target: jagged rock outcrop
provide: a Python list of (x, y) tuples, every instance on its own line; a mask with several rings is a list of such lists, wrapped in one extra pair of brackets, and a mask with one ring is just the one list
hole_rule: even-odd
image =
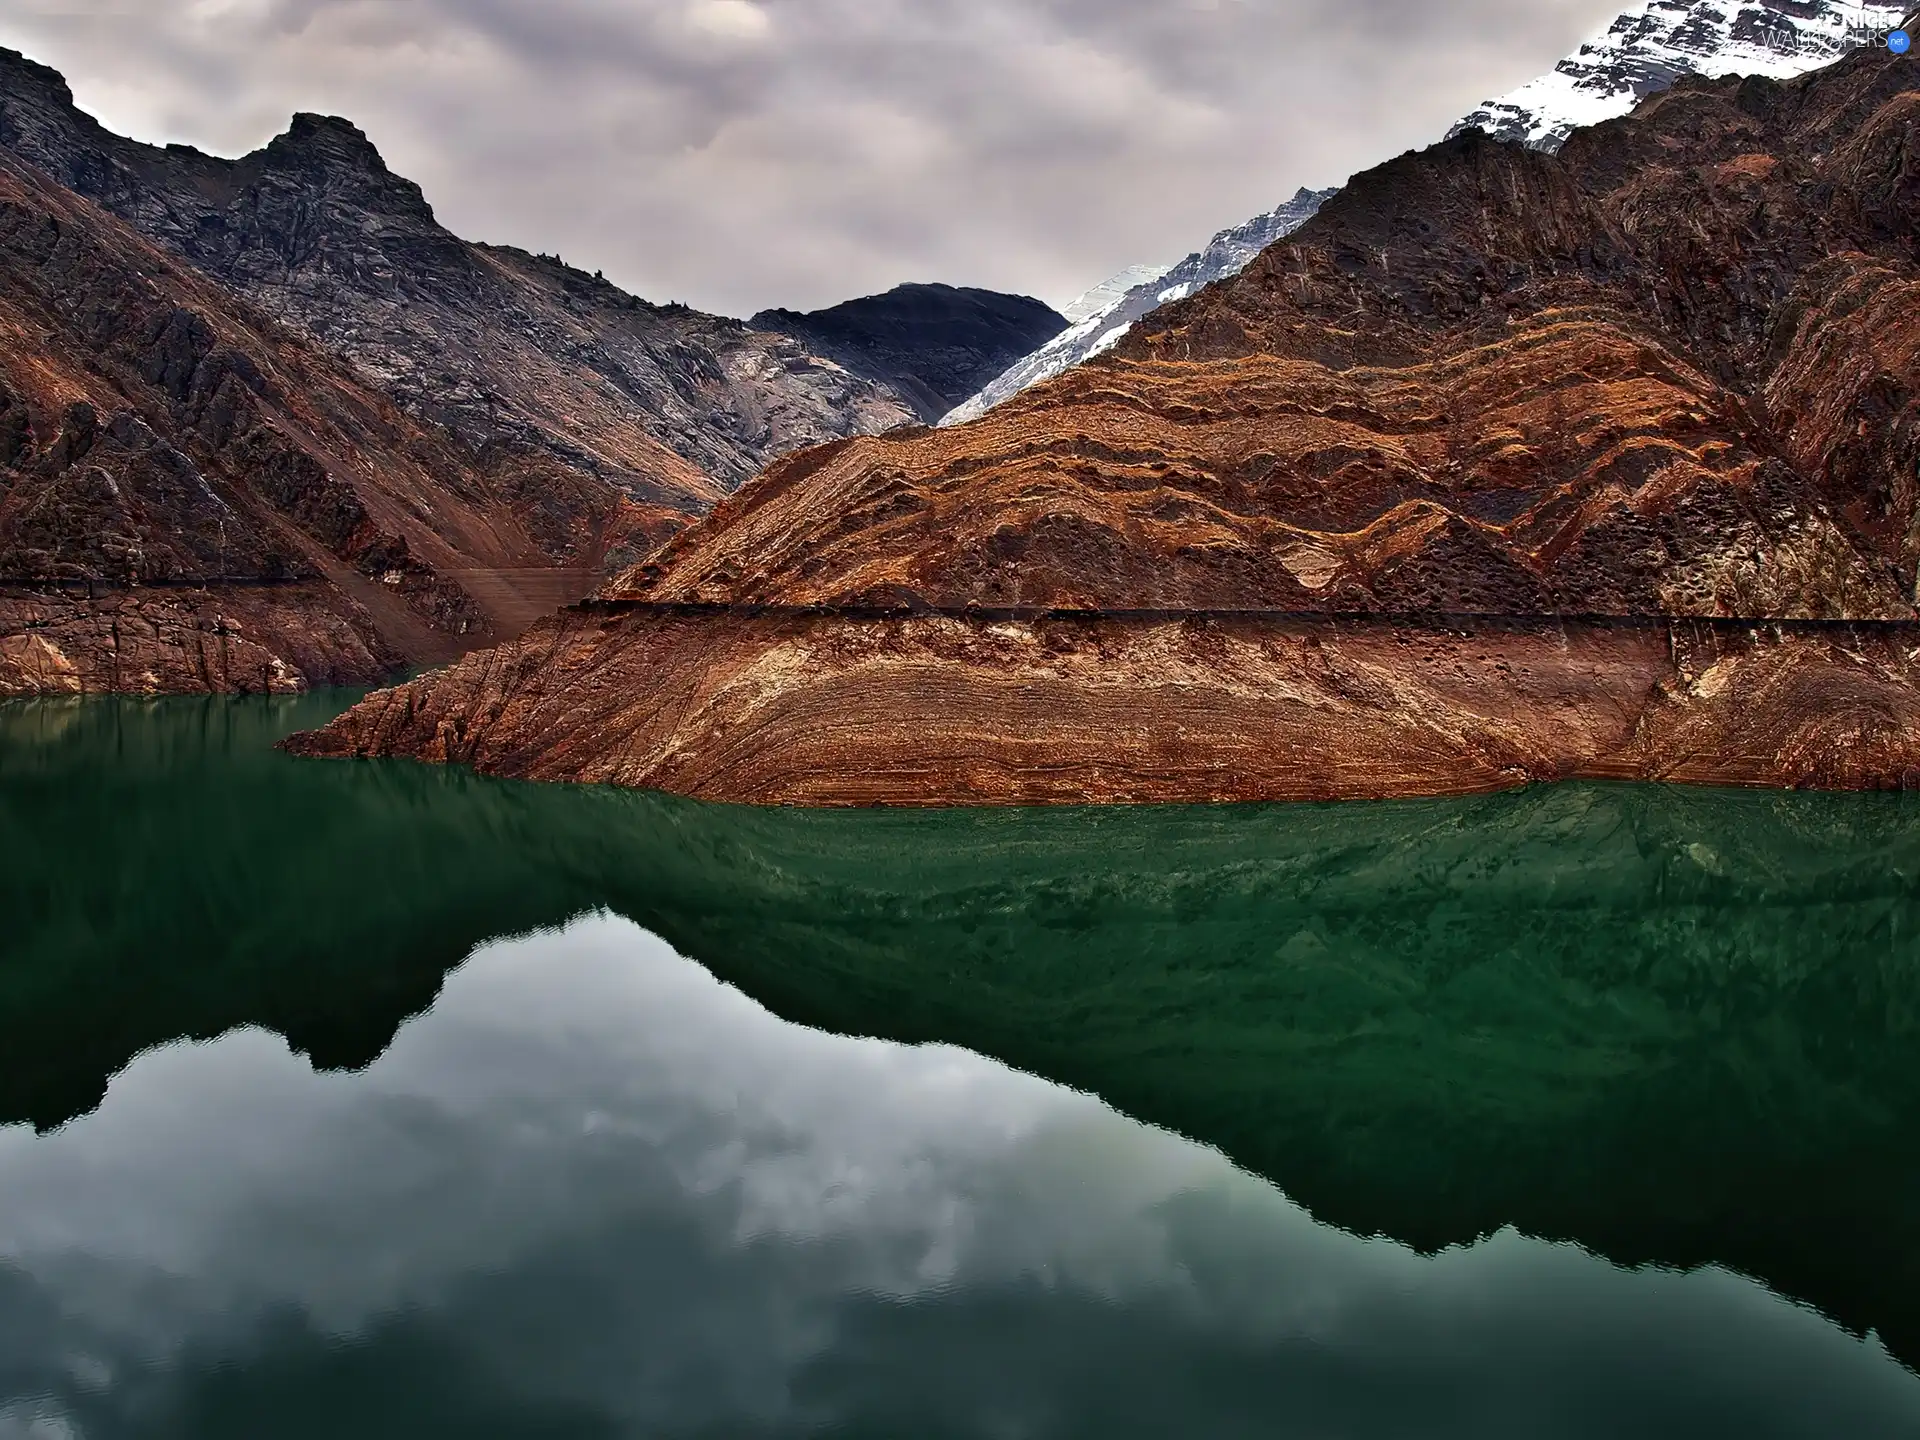
[(416, 417), (447, 427), (484, 463), (505, 467), (545, 458), (642, 503), (697, 513), (782, 452), (840, 436), (881, 431), (916, 418), (901, 397), (809, 352), (795, 340), (677, 305), (652, 305), (551, 257), (466, 242), (442, 228), (417, 184), (393, 174), (364, 134), (344, 119), (303, 114), (264, 149), (231, 161), (181, 146), (151, 147), (112, 134), (77, 108), (62, 76), (11, 51), (0, 50), (0, 144), (228, 286), (280, 321), (343, 357)]
[(781, 463), (606, 591), (607, 608), (559, 617), (514, 645), (373, 698), (296, 747), (314, 754), (417, 754), (506, 774), (649, 785), (717, 799), (827, 803), (1300, 798), (1449, 792), (1576, 775), (1845, 787), (1920, 784), (1920, 635), (1912, 604), (1920, 558), (1920, 155), (1907, 139), (1920, 107), (1920, 69), (1867, 50), (1800, 81), (1692, 79), (1549, 154), (1472, 133), (1370, 171), (1237, 277), (1160, 311), (1152, 329), (970, 426), (830, 445)]
[(936, 284), (902, 284), (881, 295), (859, 298), (822, 310), (804, 313), (783, 309), (761, 311), (748, 322), (757, 328), (791, 335), (860, 376), (891, 388), (911, 402), (920, 419), (932, 424), (1013, 362), (1067, 329), (1067, 319), (1036, 299), (984, 290)]

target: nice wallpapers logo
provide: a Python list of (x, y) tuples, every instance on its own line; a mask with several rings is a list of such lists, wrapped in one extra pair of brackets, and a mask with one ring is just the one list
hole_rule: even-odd
[[(1758, 20), (1751, 37), (1760, 46), (1783, 54), (1831, 53), (1830, 42), (1821, 35), (1803, 35), (1787, 18), (1766, 15)], [(1849, 22), (1842, 36), (1843, 47), (1868, 47), (1890, 50), (1897, 54), (1905, 54), (1910, 49), (1911, 33), (1920, 17), (1915, 17), (1892, 29), (1864, 22)]]

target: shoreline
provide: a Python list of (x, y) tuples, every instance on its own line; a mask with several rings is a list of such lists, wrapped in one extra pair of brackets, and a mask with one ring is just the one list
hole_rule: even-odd
[(676, 613), (663, 607), (580, 608), (554, 616), (521, 639), (372, 695), (320, 730), (290, 737), (283, 749), (314, 757), (405, 756), (511, 778), (617, 785), (736, 803), (834, 808), (1323, 801), (1472, 795), (1559, 779), (1638, 780), (1775, 789), (1920, 789), (1920, 623), (1690, 620), (1665, 616), (1590, 622), (1483, 616), (1471, 630), (1377, 620), (1119, 619), (1114, 616), (1012, 620)]

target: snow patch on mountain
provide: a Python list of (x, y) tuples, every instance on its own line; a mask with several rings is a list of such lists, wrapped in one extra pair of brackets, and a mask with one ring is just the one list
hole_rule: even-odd
[(1171, 267), (1164, 265), (1134, 265), (1090, 289), (1062, 308), (1059, 312), (1071, 322), (1078, 323), (1106, 313), (1130, 291), (1163, 277)]
[[(1014, 365), (940, 420), (943, 427), (974, 419), (1028, 386), (1053, 377), (1120, 342), (1135, 321), (1160, 306), (1244, 268), (1267, 245), (1302, 225), (1335, 190), (1301, 191), (1276, 209), (1216, 234), (1206, 247), (1171, 267), (1136, 267), (1139, 277), (1099, 309), (1085, 310), (1083, 319), (1074, 314), (1080, 300), (1061, 312), (1078, 322)], [(1081, 298), (1088, 303), (1132, 272), (1124, 272)]]
[(1625, 12), (1548, 73), (1476, 109), (1453, 127), (1450, 137), (1472, 126), (1501, 139), (1556, 150), (1574, 130), (1628, 113), (1641, 98), (1669, 87), (1682, 74), (1697, 73), (1712, 77), (1752, 73), (1784, 79), (1822, 66), (1900, 23), (1911, 0), (1894, 3), (1840, 3), (1836, 0), (1751, 0), (1741, 5), (1719, 0), (1647, 0)]

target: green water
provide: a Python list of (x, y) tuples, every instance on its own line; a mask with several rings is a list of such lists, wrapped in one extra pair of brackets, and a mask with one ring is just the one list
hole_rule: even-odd
[[(122, 1380), (0, 1373), (0, 1417), (88, 1434), (1309, 1434), (1313, 1435), (1920, 1434), (1920, 1059), (1920, 800), (1579, 786), (1460, 801), (1305, 807), (941, 813), (751, 811), (627, 793), (511, 785), (415, 765), (293, 762), (270, 743), (333, 712), (340, 698), (0, 705), (0, 1124), (22, 1122), (0, 1153), (0, 1345), (56, 1294), (47, 1244), (9, 1241), (8, 1171), (28, 1177), (156, 1106), (183, 1153), (246, 1130), (199, 1117), (248, 1093), (353, 1094), (405, 1060), (395, 1030), (451, 1047), (461, 1002), (524, 983), (521, 1008), (575, 1004), (521, 1033), (510, 1006), (483, 1044), (543, 1048), (517, 1081), (594, 1116), (639, 1104), (607, 1049), (668, 1042), (693, 1023), (666, 1001), (591, 998), (638, 945), (668, 974), (719, 978), (765, 1008), (658, 1073), (674, 1100), (690, 1066), (738, 1064), (807, 1036), (823, 1078), (855, 1073), (873, 1051), (835, 1034), (957, 1046), (1040, 1079), (959, 1058), (967, 1083), (1019, 1088), (1020, 1106), (1088, 1105), (1068, 1204), (990, 1213), (1013, 1235), (1138, 1184), (1126, 1155), (1169, 1145), (1210, 1178), (1154, 1199), (1203, 1311), (1217, 1321), (1251, 1275), (1280, 1296), (1304, 1284), (1293, 1262), (1265, 1271), (1280, 1206), (1340, 1275), (1380, 1253), (1434, 1281), (1367, 1290), (1364, 1364), (1324, 1338), (1237, 1320), (1217, 1334), (1163, 1295), (1060, 1281), (1064, 1260), (1034, 1260), (1017, 1284), (952, 1283), (906, 1300), (828, 1284), (839, 1339), (750, 1401), (726, 1378), (728, 1353), (798, 1282), (717, 1271), (683, 1293), (621, 1249), (640, 1276), (610, 1321), (569, 1246), (623, 1224), (678, 1252), (608, 1198), (519, 1277), (537, 1314), (594, 1318), (578, 1343), (623, 1375), (648, 1368), (619, 1338), (700, 1314), (710, 1348), (686, 1358), (687, 1403), (621, 1401), (584, 1385), (539, 1402), (504, 1340), (519, 1300), (490, 1320), (491, 1351), (417, 1296), (328, 1331), (313, 1296), (289, 1289), (257, 1316), (230, 1300), (202, 1361), (116, 1363), (171, 1401), (134, 1404)], [(920, 1170), (988, 1165), (941, 1149), (993, 1107), (852, 1123), (892, 1090), (849, 1083), (806, 1135), (911, 1131)], [(516, 1099), (495, 1096), (448, 1212), (490, 1193), (473, 1157), (506, 1145)], [(727, 1076), (707, 1120), (782, 1102), (779, 1069)], [(14, 1224), (70, 1211), (82, 1182), (20, 1181)], [(336, 1266), (404, 1247), (375, 1207)], [(735, 1194), (735, 1135), (688, 1194)], [(259, 1166), (208, 1193), (253, 1217)], [(617, 916), (493, 947), (448, 979), (477, 946), (604, 910)], [(1022, 1196), (1064, 1162), (1052, 1153), (994, 1184)], [(742, 1286), (738, 1314), (707, 1316), (700, 1286)], [(1233, 1171), (1136, 1120), (1217, 1149), (1262, 1182)], [(208, 1239), (185, 1274), (222, 1273), (227, 1254)], [(260, 1075), (222, 1087), (195, 1068), (256, 1065)], [(1393, 1336), (1478, 1335), (1471, 1354)], [(1136, 1265), (1136, 1238), (1112, 1240), (1107, 1268)], [(276, 1135), (306, 1100), (246, 1122)], [(907, 1068), (947, 1052), (882, 1048)], [(129, 1194), (174, 1183), (128, 1170)], [(990, 1380), (960, 1381), (999, 1344)], [(61, 1262), (113, 1247), (81, 1237)], [(433, 1102), (487, 1090), (467, 1077)], [(1132, 1356), (1124, 1384), (1099, 1357)], [(977, 1411), (1002, 1386), (1011, 1411)]]

